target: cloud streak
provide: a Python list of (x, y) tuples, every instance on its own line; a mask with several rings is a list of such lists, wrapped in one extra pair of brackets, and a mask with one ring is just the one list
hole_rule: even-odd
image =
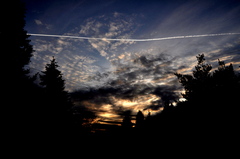
[(226, 33), (210, 34), (192, 35), (180, 36), (166, 37), (160, 38), (142, 39), (127, 39), (109, 38), (103, 38), (91, 37), (73, 36), (60, 35), (42, 34), (37, 34), (29, 33), (27, 34), (33, 36), (48, 37), (65, 38), (79, 39), (88, 40), (95, 40), (112, 41), (121, 41), (138, 42), (156, 41), (166, 40), (177, 39), (191, 38), (208, 37), (219, 36), (236, 35), (240, 35), (240, 33)]

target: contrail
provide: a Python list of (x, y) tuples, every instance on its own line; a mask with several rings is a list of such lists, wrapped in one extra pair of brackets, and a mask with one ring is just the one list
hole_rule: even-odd
[(156, 41), (166, 40), (175, 39), (191, 38), (202, 37), (207, 37), (216, 36), (233, 35), (240, 35), (240, 33), (228, 33), (210, 34), (192, 35), (183, 36), (179, 36), (167, 37), (160, 38), (142, 39), (126, 39), (104, 38), (90, 37), (74, 36), (58, 35), (42, 34), (38, 34), (28, 33), (28, 35), (35, 36), (48, 37), (65, 38), (79, 39), (88, 40), (95, 40), (112, 41), (124, 41), (135, 42), (139, 42)]

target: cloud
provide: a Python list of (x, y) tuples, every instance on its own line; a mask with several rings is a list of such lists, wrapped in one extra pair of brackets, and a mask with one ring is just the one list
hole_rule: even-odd
[[(92, 88), (87, 90), (81, 90), (74, 93), (74, 99), (81, 103), (86, 107), (90, 108), (93, 111), (100, 116), (104, 116), (106, 111), (110, 114), (121, 114), (127, 110), (132, 110), (135, 114), (139, 110), (145, 110), (160, 111), (164, 104), (168, 102), (172, 102), (178, 99), (176, 98), (178, 97), (174, 91), (176, 88), (172, 87), (160, 86), (156, 87), (142, 84), (138, 84), (132, 85), (125, 84), (124, 87), (120, 86), (110, 87)], [(106, 105), (108, 106), (108, 109), (105, 109)]]
[[(102, 57), (105, 57), (111, 64), (107, 70), (96, 64), (100, 59), (85, 53), (81, 58), (85, 56), (85, 60), (80, 59), (79, 52), (75, 51), (80, 49), (76, 47), (79, 42), (71, 39), (63, 39), (54, 39), (50, 42), (42, 39), (35, 39), (33, 42), (35, 43), (34, 48), (36, 50), (35, 55), (32, 60), (32, 66), (38, 70), (43, 70), (45, 64), (50, 61), (48, 60), (53, 56), (57, 57), (62, 68), (62, 70), (67, 79), (67, 88), (72, 90), (80, 86), (86, 87), (91, 86), (103, 85), (107, 83), (114, 85), (119, 84), (132, 83), (130, 84), (145, 83), (156, 85), (169, 84), (174, 77), (173, 73), (177, 71), (180, 73), (190, 73), (196, 64), (196, 55), (199, 53), (205, 53), (209, 61), (225, 56), (226, 62), (238, 60), (239, 47), (238, 43), (228, 43), (220, 49), (210, 49), (203, 52), (198, 52), (196, 53), (190, 52), (182, 56), (178, 56), (168, 53), (172, 50), (170, 49), (166, 51), (157, 49), (159, 48), (144, 49), (134, 52), (125, 51), (117, 52), (118, 45), (116, 48), (110, 48), (119, 43), (113, 43), (113, 45), (107, 44), (103, 41), (90, 41), (91, 47), (88, 45), (81, 47), (82, 53), (92, 51), (92, 48), (96, 49)], [(98, 78), (98, 80), (88, 81), (90, 77), (94, 77), (94, 73), (101, 71), (112, 71), (106, 79)]]
[(38, 52), (46, 52), (46, 51), (50, 52), (54, 54), (58, 54), (59, 53), (64, 49), (69, 48), (71, 45), (71, 43), (64, 41), (60, 39), (56, 39), (51, 41), (47, 40), (43, 40), (37, 39), (34, 42), (35, 46), (34, 44), (34, 50)]
[[(167, 103), (176, 101), (181, 98), (180, 93), (182, 92), (182, 88), (173, 72), (177, 72), (185, 74), (191, 74), (194, 67), (197, 63), (196, 56), (197, 54), (185, 56), (185, 57), (169, 55), (164, 52), (160, 52), (156, 53), (154, 48), (146, 51), (133, 53), (126, 52), (117, 56), (113, 64), (116, 70), (112, 72), (100, 73), (92, 77), (90, 80), (104, 81), (100, 87), (94, 89), (96, 92), (99, 105), (101, 105), (100, 99), (102, 99), (103, 104), (107, 104), (111, 105), (111, 112), (115, 108), (118, 110), (125, 110), (129, 108), (135, 112), (140, 109), (145, 110), (161, 111), (161, 107)], [(220, 56), (225, 60), (230, 60), (234, 61), (238, 59), (239, 47), (238, 45), (230, 46), (224, 49), (214, 49), (208, 52), (205, 52), (207, 62), (210, 62), (217, 57)], [(141, 99), (145, 100), (149, 98), (148, 102), (143, 103)]]
[(43, 23), (39, 20), (36, 19), (34, 20), (37, 25), (43, 25)]
[[(110, 105), (112, 114), (114, 112), (118, 114), (125, 110), (130, 109), (136, 112), (140, 109), (143, 110), (149, 110), (160, 111), (162, 106), (164, 106), (164, 103), (173, 102), (178, 99), (179, 95), (176, 91), (180, 89), (180, 85), (177, 85), (176, 80), (174, 81), (173, 71), (171, 72), (168, 67), (162, 68), (162, 71), (157, 71), (160, 64), (165, 65), (171, 65), (171, 62), (169, 62), (172, 58), (166, 55), (162, 54), (157, 55), (153, 57), (150, 53), (149, 55), (137, 57), (130, 62), (124, 64), (120, 62), (116, 67), (118, 67), (115, 72), (99, 73), (89, 79), (91, 82), (98, 81), (105, 81), (105, 83), (98, 87), (90, 87), (87, 89), (76, 92), (77, 96), (83, 101), (87, 101), (90, 100), (94, 103), (98, 103), (97, 109), (100, 109), (106, 105)], [(160, 84), (163, 82), (167, 83), (164, 85)], [(147, 59), (144, 62), (140, 59)], [(155, 81), (158, 77), (159, 82)]]
[(85, 20), (86, 21), (81, 24), (79, 31), (79, 36), (74, 38), (77, 38), (88, 39), (91, 46), (99, 52), (99, 54), (109, 60), (111, 60), (114, 55), (115, 57), (115, 54), (119, 54), (120, 50), (123, 50), (128, 46), (134, 43), (133, 41), (122, 40), (120, 39), (128, 38), (134, 33), (136, 29), (133, 29), (133, 26), (137, 26), (136, 17), (135, 15), (126, 15), (119, 13), (114, 12), (116, 13), (111, 14), (98, 16), (89, 18)]
[(52, 27), (52, 25), (44, 23), (40, 20), (39, 19), (35, 19), (34, 21), (36, 25), (37, 23), (38, 29), (39, 27), (41, 31), (46, 30), (50, 30)]

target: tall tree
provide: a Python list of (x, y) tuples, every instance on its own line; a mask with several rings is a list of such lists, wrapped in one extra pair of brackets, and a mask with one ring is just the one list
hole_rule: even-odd
[(189, 101), (195, 100), (198, 98), (202, 97), (202, 98), (206, 97), (208, 93), (207, 90), (207, 89), (211, 88), (209, 86), (210, 72), (212, 68), (212, 66), (208, 64), (205, 64), (205, 61), (204, 54), (198, 54), (200, 55), (196, 56), (198, 63), (195, 67), (195, 69), (192, 74), (193, 75), (184, 75), (177, 73), (174, 74), (178, 77), (179, 81), (185, 89), (185, 93), (181, 95)]
[(131, 121), (131, 113), (133, 113), (129, 110), (123, 112), (123, 117), (122, 126), (123, 128), (128, 130), (128, 129), (132, 128), (133, 124)]
[(46, 106), (45, 108), (48, 113), (48, 119), (58, 126), (62, 124), (69, 124), (69, 121), (71, 117), (71, 112), (70, 112), (72, 105), (69, 95), (67, 91), (65, 91), (65, 79), (64, 81), (61, 71), (57, 69), (59, 67), (54, 57), (53, 58), (48, 65), (47, 63), (44, 71), (42, 71), (42, 75), (40, 75), (41, 82), (40, 84), (44, 87), (44, 91), (46, 96)]
[(136, 128), (142, 128), (144, 123), (144, 116), (142, 112), (142, 111), (139, 110), (136, 116)]
[(50, 64), (46, 64), (45, 71), (42, 71), (43, 75), (40, 75), (41, 82), (40, 84), (45, 87), (46, 91), (48, 94), (55, 95), (59, 96), (61, 94), (65, 94), (65, 90), (64, 92), (65, 86), (65, 82), (62, 76), (62, 74), (60, 70), (58, 70), (58, 66), (59, 67), (54, 57), (53, 58), (50, 62)]
[(7, 109), (1, 112), (7, 115), (8, 121), (11, 121), (11, 127), (18, 129), (20, 126), (23, 132), (24, 129), (33, 125), (32, 114), (34, 114), (37, 102), (39, 94), (38, 95), (39, 88), (33, 83), (33, 79), (28, 76), (29, 70), (25, 67), (30, 63), (30, 59), (33, 55), (33, 48), (30, 43), (29, 36), (24, 28), (25, 26), (25, 7), (23, 3), (19, 0), (12, 0), (8, 1), (1, 2), (0, 21), (1, 21), (0, 30), (0, 48), (2, 57), (3, 84), (4, 85), (2, 95), (4, 95), (2, 103), (4, 103), (4, 108)]

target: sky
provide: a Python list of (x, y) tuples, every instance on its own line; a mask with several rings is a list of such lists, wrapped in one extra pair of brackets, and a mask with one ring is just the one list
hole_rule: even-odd
[(240, 63), (240, 0), (234, 0), (115, 0), (22, 0), (26, 5), (26, 24), (25, 29), (30, 35), (31, 43), (35, 51), (29, 65), (32, 74), (43, 71), (45, 66), (54, 56), (66, 82), (66, 90), (72, 92), (78, 90), (82, 98), (76, 105), (85, 106), (94, 111), (103, 118), (109, 120), (116, 118), (125, 110), (131, 110), (135, 113), (141, 109), (146, 115), (149, 111), (158, 113), (165, 101), (175, 102), (181, 98), (180, 94), (183, 90), (174, 73), (190, 74), (197, 63), (196, 56), (203, 53), (207, 63), (211, 64), (215, 70), (217, 66), (217, 59), (223, 60), (227, 64), (232, 63), (236, 71), (240, 71), (239, 67)]

